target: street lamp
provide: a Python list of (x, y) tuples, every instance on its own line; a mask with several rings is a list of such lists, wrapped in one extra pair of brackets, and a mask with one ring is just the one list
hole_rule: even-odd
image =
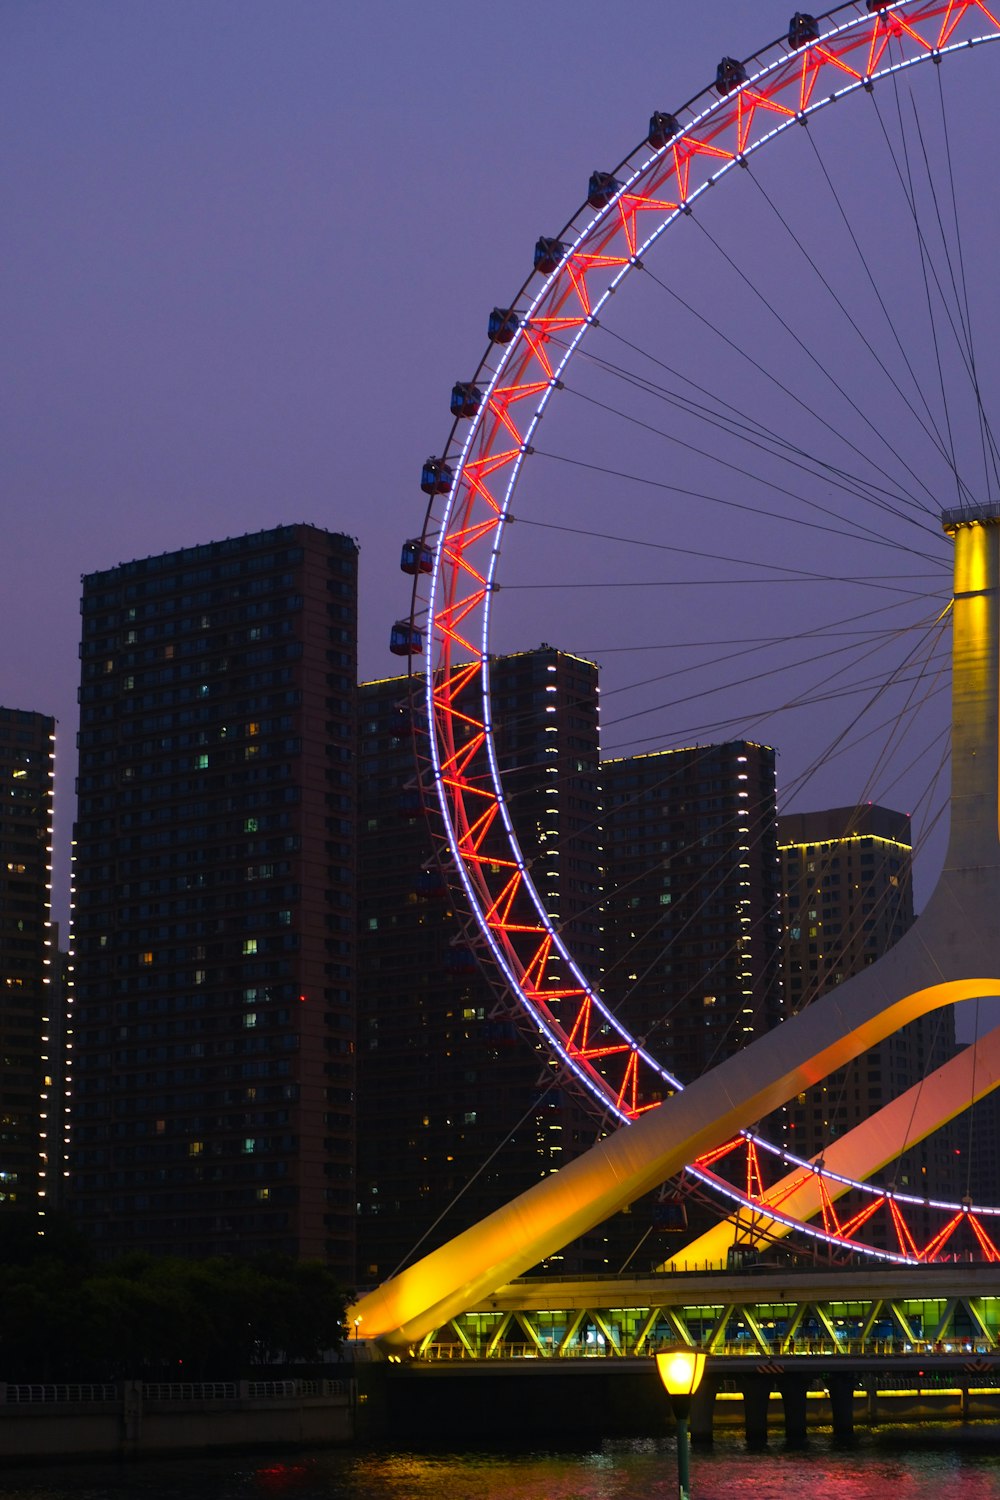
[(670, 1398), (673, 1416), (676, 1424), (679, 1500), (689, 1500), (689, 1451), (688, 1426), (692, 1397), (703, 1377), (706, 1361), (706, 1353), (690, 1348), (681, 1349), (656, 1354), (656, 1363), (659, 1376)]

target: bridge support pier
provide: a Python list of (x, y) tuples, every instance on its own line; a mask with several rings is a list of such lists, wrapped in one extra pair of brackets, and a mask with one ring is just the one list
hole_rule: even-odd
[(873, 1374), (869, 1377), (866, 1388), (867, 1402), (867, 1422), (870, 1427), (878, 1425), (879, 1414), (878, 1407), (878, 1383), (877, 1376)]
[(744, 1407), (745, 1440), (748, 1450), (760, 1450), (766, 1448), (768, 1440), (768, 1414), (771, 1385), (769, 1378), (761, 1376), (751, 1376), (741, 1381)]
[(830, 1400), (833, 1436), (835, 1441), (842, 1443), (851, 1443), (854, 1438), (854, 1377), (849, 1374), (835, 1374), (827, 1378), (827, 1388)]
[(714, 1435), (713, 1430), (715, 1400), (718, 1389), (718, 1382), (709, 1378), (703, 1381), (691, 1398), (691, 1409), (689, 1421), (689, 1434), (692, 1445), (703, 1447), (712, 1447)]
[(803, 1449), (808, 1445), (807, 1422), (807, 1383), (805, 1379), (787, 1376), (778, 1382), (783, 1404), (785, 1431), (785, 1447), (792, 1449)]

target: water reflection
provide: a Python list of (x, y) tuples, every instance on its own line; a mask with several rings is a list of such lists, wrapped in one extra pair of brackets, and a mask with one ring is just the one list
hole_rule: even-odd
[[(676, 1493), (675, 1453), (670, 1441), (608, 1442), (591, 1451), (563, 1452), (480, 1451), (464, 1453), (397, 1451), (274, 1453), (193, 1459), (10, 1468), (0, 1475), (0, 1500), (272, 1500), (549, 1500), (674, 1500)], [(925, 1430), (887, 1432), (863, 1437), (851, 1451), (833, 1451), (827, 1434), (818, 1433), (806, 1452), (787, 1453), (778, 1448), (759, 1454), (748, 1454), (734, 1437), (721, 1440), (712, 1451), (694, 1453), (692, 1479), (693, 1500), (854, 1500), (936, 1500), (943, 1494), (961, 1495), (961, 1500), (1000, 1500), (1000, 1431), (982, 1429), (933, 1447)]]

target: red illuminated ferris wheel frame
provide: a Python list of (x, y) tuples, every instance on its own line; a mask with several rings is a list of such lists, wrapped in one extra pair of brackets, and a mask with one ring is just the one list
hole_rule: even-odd
[[(611, 172), (593, 174), (587, 201), (557, 236), (537, 243), (534, 270), (508, 307), (493, 309), (489, 346), (472, 380), (452, 393), (453, 424), (444, 452), (424, 466), (423, 487), (430, 496), (421, 540), (408, 545), (403, 564), (415, 576), (410, 620), (394, 627), (393, 649), (412, 658), (430, 655), (423, 702), (427, 730), (420, 767), (424, 799), (440, 817), (437, 832), (451, 877), (460, 882), (469, 914), (468, 932), (502, 977), (508, 993), (543, 1043), (610, 1120), (624, 1125), (681, 1085), (616, 1018), (572, 958), (531, 877), (510, 817), (495, 752), (488, 666), (491, 610), (504, 528), (511, 519), (511, 499), (535, 429), (568, 363), (612, 295), (665, 231), (695, 209), (701, 195), (774, 139), (828, 104), (873, 87), (877, 80), (1000, 37), (1000, 21), (981, 0), (904, 0), (884, 6), (858, 0), (816, 19), (797, 13), (786, 36), (742, 63), (724, 58), (715, 84), (674, 114), (654, 114), (648, 137)], [(751, 1209), (756, 1202), (749, 1156), (745, 1195), (720, 1182), (708, 1161), (692, 1170)], [(825, 1214), (820, 1236), (854, 1247), (851, 1229)], [(923, 1258), (900, 1234), (900, 1259)], [(805, 1229), (776, 1208), (770, 1217)], [(557, 955), (560, 979), (550, 978), (550, 961)], [(745, 1136), (750, 1153), (766, 1146)], [(987, 1258), (1000, 1258), (987, 1236)]]

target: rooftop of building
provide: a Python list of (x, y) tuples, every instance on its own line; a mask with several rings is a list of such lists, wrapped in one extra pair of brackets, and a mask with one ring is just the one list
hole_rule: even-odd
[(839, 842), (860, 837), (874, 837), (911, 847), (910, 815), (873, 803), (813, 811), (780, 814), (778, 818), (778, 841), (780, 846), (805, 845)]

